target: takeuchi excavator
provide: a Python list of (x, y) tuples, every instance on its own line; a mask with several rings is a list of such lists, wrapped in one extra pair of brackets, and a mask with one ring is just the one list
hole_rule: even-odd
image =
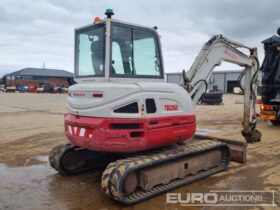
[[(256, 128), (257, 118), (255, 110), (257, 74), (258, 66), (257, 49), (248, 47), (242, 44), (228, 39), (221, 35), (213, 36), (202, 48), (188, 72), (183, 71), (183, 79), (182, 84), (176, 84), (166, 83), (164, 79), (164, 69), (160, 39), (156, 27), (152, 28), (112, 19), (113, 11), (109, 9), (104, 13), (108, 16), (103, 19), (95, 18), (94, 23), (75, 30), (75, 79), (77, 83), (69, 88), (68, 105), (68, 113), (64, 115), (65, 133), (70, 142), (54, 147), (49, 156), (50, 165), (60, 173), (64, 175), (76, 174), (86, 171), (100, 168), (104, 169), (102, 176), (101, 186), (104, 192), (115, 200), (127, 205), (135, 204), (156, 195), (214, 174), (227, 169), (230, 160), (244, 154), (243, 148), (248, 144), (244, 141), (240, 151), (233, 141), (215, 138), (196, 138), (196, 120), (194, 108), (207, 88), (208, 81), (213, 71), (214, 67), (220, 65), (223, 61), (233, 63), (245, 68), (244, 120), (242, 133), (248, 142), (255, 142), (260, 140), (261, 134)], [(249, 50), (247, 55), (239, 49)]]

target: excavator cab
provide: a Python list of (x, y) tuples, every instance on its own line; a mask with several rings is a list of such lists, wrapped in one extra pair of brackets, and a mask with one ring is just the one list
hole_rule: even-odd
[(80, 81), (84, 78), (91, 79), (98, 81), (118, 80), (137, 80), (150, 79), (163, 80), (164, 74), (159, 37), (155, 29), (121, 22), (107, 17), (99, 22), (75, 30), (75, 78)]

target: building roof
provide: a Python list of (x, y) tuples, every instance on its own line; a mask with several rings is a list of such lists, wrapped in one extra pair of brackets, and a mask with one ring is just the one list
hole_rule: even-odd
[[(221, 74), (228, 73), (240, 73), (244, 70), (240, 69), (242, 70), (235, 69), (237, 70), (215, 70), (214, 69), (213, 74), (223, 73)], [(174, 72), (170, 73), (166, 73), (166, 75), (180, 75), (183, 73), (181, 72)]]
[(56, 77), (73, 77), (73, 73), (69, 72), (65, 70), (54, 69), (36, 68), (25, 68), (20, 70), (4, 75), (7, 76), (24, 76), (22, 75), (29, 76), (39, 76)]

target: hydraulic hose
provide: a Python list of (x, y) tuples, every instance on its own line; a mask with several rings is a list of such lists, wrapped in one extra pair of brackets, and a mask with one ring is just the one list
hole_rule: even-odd
[(256, 97), (257, 99), (257, 97), (254, 91), (253, 86), (254, 83), (256, 78), (257, 78), (258, 71), (260, 66), (259, 60), (256, 58), (255, 58), (257, 65), (257, 70), (254, 74), (251, 80), (250, 85), (251, 92), (253, 93), (255, 99)]
[(208, 88), (208, 84), (206, 80), (202, 79), (198, 80), (193, 86), (194, 88), (198, 83), (203, 82), (204, 82), (206, 89), (205, 87), (205, 92), (204, 92), (205, 94)]
[[(202, 100), (201, 99), (203, 95), (204, 94), (206, 93), (208, 88), (208, 84), (206, 80), (202, 79), (199, 80), (194, 84), (192, 89), (198, 84), (201, 82), (203, 82), (205, 85), (205, 90), (203, 94), (201, 96), (199, 100), (198, 101), (198, 102)], [(193, 97), (197, 91), (197, 89), (193, 95), (192, 94), (192, 99)], [(191, 92), (191, 91), (192, 90), (188, 91)]]
[(245, 68), (241, 73), (238, 78), (239, 86), (241, 90), (243, 93), (244, 95), (245, 92), (243, 87), (242, 86), (241, 81), (245, 74), (246, 70)]

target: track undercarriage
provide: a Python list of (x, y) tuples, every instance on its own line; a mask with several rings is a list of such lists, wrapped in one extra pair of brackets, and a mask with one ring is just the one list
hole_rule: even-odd
[(61, 144), (57, 146), (53, 149), (49, 155), (49, 159), (50, 165), (62, 175), (72, 175), (76, 174), (95, 169), (105, 168), (108, 164), (122, 157), (110, 153), (98, 152), (80, 148), (70, 143), (64, 143), (66, 144)]
[(103, 173), (101, 186), (105, 193), (114, 199), (122, 203), (129, 205), (137, 203), (164, 192), (195, 181), (224, 170), (227, 168), (230, 160), (230, 151), (227, 145), (223, 143), (211, 141), (202, 141), (178, 146), (172, 149), (155, 152), (151, 154), (142, 155), (118, 160), (109, 164)]
[(69, 143), (55, 147), (50, 154), (49, 159), (50, 165), (60, 173), (64, 175), (68, 175), (77, 174), (88, 170), (99, 169), (104, 170), (102, 175), (101, 184), (102, 189), (107, 195), (120, 202), (127, 205), (131, 205), (142, 201), (164, 192), (171, 190), (180, 186), (185, 185), (206, 177), (227, 169), (231, 156), (230, 154), (233, 150), (233, 156), (235, 156), (236, 150), (231, 148), (225, 143), (217, 141), (213, 140), (196, 140), (186, 144), (172, 145), (164, 148), (147, 151), (134, 154), (119, 154), (99, 152), (79, 148)]

